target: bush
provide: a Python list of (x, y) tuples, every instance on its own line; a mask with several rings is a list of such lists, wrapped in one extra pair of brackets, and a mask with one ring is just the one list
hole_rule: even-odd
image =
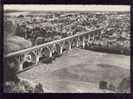
[(100, 81), (99, 84), (99, 88), (102, 89), (107, 89), (107, 82), (105, 81)]
[(40, 83), (36, 85), (34, 89), (34, 93), (44, 93), (43, 87), (41, 83)]
[(128, 77), (124, 78), (120, 81), (120, 82), (118, 86), (117, 90), (121, 92), (128, 92), (130, 88), (130, 78)]
[(34, 84), (30, 81), (24, 79), (22, 80), (21, 80), (17, 83), (16, 83), (13, 81), (9, 81), (5, 83), (4, 88), (4, 92), (9, 93), (44, 93), (43, 85), (41, 83), (35, 84)]
[(110, 83), (108, 89), (114, 91), (115, 91), (116, 88), (115, 87), (113, 83)]
[(47, 64), (52, 63), (53, 59), (52, 57), (48, 58), (42, 58), (41, 61), (42, 63), (46, 63)]

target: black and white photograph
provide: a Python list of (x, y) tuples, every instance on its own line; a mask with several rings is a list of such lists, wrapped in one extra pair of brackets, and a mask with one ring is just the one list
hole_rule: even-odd
[(130, 11), (130, 5), (80, 5), (62, 5), (34, 4), (3, 4), (3, 20), (4, 50), (3, 57), (4, 55), (3, 78), (3, 92), (6, 93), (71, 93), (131, 93), (130, 73), (131, 69), (130, 64)]

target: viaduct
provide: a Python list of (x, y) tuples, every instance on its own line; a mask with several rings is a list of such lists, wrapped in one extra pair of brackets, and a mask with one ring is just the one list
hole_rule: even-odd
[(25, 70), (24, 69), (24, 62), (30, 62), (34, 64), (35, 65), (36, 65), (40, 62), (40, 58), (44, 57), (44, 56), (48, 58), (52, 57), (53, 53), (55, 53), (55, 52), (59, 55), (61, 55), (62, 54), (64, 49), (66, 50), (70, 50), (74, 47), (77, 47), (84, 48), (86, 44), (88, 46), (90, 45), (92, 41), (97, 41), (100, 37), (102, 35), (99, 35), (103, 32), (104, 28), (99, 28), (97, 29), (86, 32), (78, 33), (72, 36), (71, 36), (57, 40), (42, 44), (38, 45), (25, 49), (20, 50), (15, 52), (7, 53), (9, 54), (4, 55), (4, 59), (8, 64), (12, 64), (16, 66), (17, 64), (18, 69), (16, 70), (21, 71)]

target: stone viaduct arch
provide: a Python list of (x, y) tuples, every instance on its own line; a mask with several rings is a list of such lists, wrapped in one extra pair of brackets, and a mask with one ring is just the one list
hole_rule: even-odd
[[(82, 33), (78, 33), (72, 36), (68, 37), (58, 40), (42, 44), (29, 48), (14, 52), (10, 53), (9, 52), (6, 56), (5, 54), (4, 57), (11, 65), (12, 62), (16, 62), (13, 64), (17, 64), (18, 66), (18, 71), (22, 71), (24, 69), (23, 66), (24, 62), (30, 62), (37, 65), (38, 64), (40, 60), (39, 59), (43, 57), (49, 58), (53, 56), (53, 52), (54, 54), (55, 52), (60, 55), (62, 54), (64, 49), (69, 50), (70, 50), (74, 47), (86, 48), (85, 47), (85, 45), (90, 45), (94, 40), (98, 40), (100, 38), (98, 38), (101, 32), (100, 31), (104, 28), (100, 28), (89, 32)], [(14, 61), (10, 61), (10, 58), (14, 59)], [(41, 39), (42, 41), (42, 38), (38, 39), (40, 40)]]

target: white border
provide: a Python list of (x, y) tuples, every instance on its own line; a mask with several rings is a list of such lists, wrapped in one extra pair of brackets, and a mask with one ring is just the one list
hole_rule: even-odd
[(8, 4), (4, 5), (4, 10), (14, 10), (29, 11), (130, 11), (130, 5), (43, 5), (45, 4), (37, 5), (25, 4), (17, 5)]

